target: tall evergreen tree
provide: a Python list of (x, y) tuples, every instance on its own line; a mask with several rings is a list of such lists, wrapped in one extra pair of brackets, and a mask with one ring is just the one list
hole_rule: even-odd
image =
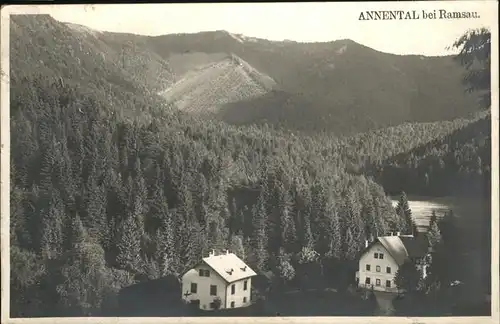
[(467, 87), (466, 90), (469, 92), (480, 92), (482, 95), (478, 106), (483, 109), (488, 109), (491, 104), (491, 81), (490, 77), (491, 69), (491, 31), (486, 28), (478, 28), (469, 30), (463, 35), (455, 41), (451, 47), (459, 50), (459, 54), (454, 57), (460, 64), (466, 68), (467, 72), (463, 80)]
[(142, 266), (141, 251), (141, 232), (137, 220), (132, 216), (127, 216), (119, 225), (118, 236), (116, 245), (118, 252), (116, 260), (119, 267), (132, 272), (139, 272)]
[(172, 215), (168, 210), (166, 204), (162, 204), (159, 211), (160, 224), (157, 235), (157, 251), (158, 261), (160, 269), (160, 274), (165, 275), (175, 273), (175, 271), (178, 267), (178, 260), (175, 249), (175, 239), (174, 224), (175, 224), (172, 220)]
[(49, 198), (51, 199), (46, 209), (43, 216), (41, 234), (41, 239), (40, 246), (42, 254), (45, 258), (54, 259), (58, 257), (62, 252), (64, 236), (63, 237), (64, 219), (64, 212), (61, 198), (58, 191), (54, 190)]
[(398, 223), (401, 224), (399, 229), (403, 231), (404, 234), (415, 234), (415, 227), (416, 227), (414, 222), (406, 193), (403, 191), (401, 194), (396, 207), (396, 213), (399, 218)]

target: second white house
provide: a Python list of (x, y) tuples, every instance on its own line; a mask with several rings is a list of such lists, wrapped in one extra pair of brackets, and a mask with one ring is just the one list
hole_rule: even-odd
[(367, 288), (372, 288), (379, 291), (397, 292), (397, 288), (394, 280), (396, 273), (401, 265), (408, 260), (414, 263), (421, 272), (424, 278), (427, 276), (427, 267), (430, 261), (429, 244), (424, 234), (415, 237), (412, 235), (401, 235), (398, 233), (394, 235), (378, 237), (370, 243), (367, 240), (365, 249), (362, 252), (359, 261), (359, 271), (356, 272), (356, 279), (358, 287)]

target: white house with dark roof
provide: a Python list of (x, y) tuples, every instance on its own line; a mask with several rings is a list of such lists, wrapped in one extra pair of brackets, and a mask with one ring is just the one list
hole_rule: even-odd
[(410, 260), (415, 263), (416, 267), (421, 271), (424, 278), (427, 276), (427, 266), (430, 260), (429, 245), (425, 235), (420, 235), (416, 237), (412, 235), (401, 235), (398, 233), (394, 235), (378, 237), (370, 243), (366, 240), (366, 247), (361, 253), (359, 260), (359, 269), (356, 273), (356, 281), (358, 286), (364, 288), (372, 288), (379, 291), (397, 292), (397, 287), (394, 280), (395, 275), (399, 268), (405, 261)]
[(251, 305), (251, 278), (257, 275), (253, 270), (234, 254), (227, 251), (217, 256), (213, 251), (197, 265), (193, 268), (184, 273), (181, 279), (182, 285), (182, 298), (185, 302), (189, 302), (199, 304), (199, 308), (203, 310), (209, 310), (244, 307)]

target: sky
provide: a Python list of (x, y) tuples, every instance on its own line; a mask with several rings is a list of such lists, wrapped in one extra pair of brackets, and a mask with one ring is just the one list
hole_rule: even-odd
[[(232, 33), (272, 40), (282, 40), (287, 39), (302, 42), (320, 42), (341, 39), (349, 39), (383, 52), (399, 54), (445, 55), (454, 53), (446, 48), (468, 29), (480, 27), (491, 27), (497, 24), (497, 10), (496, 1), (477, 1), (405, 2), (365, 3), (361, 2), (263, 3), (154, 4), (54, 5), (37, 6), (29, 12), (51, 14), (56, 20), (81, 24), (97, 30), (152, 35), (158, 35), (176, 33), (193, 33), (202, 31), (225, 30)], [(369, 10), (415, 10), (420, 14), (422, 10), (431, 11), (441, 9), (452, 11), (478, 11), (480, 19), (444, 20), (418, 20), (362, 21), (358, 20), (360, 13)]]

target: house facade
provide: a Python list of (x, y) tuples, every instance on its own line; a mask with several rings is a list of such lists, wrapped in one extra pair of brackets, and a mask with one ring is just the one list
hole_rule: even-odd
[(379, 237), (371, 243), (367, 241), (359, 259), (359, 269), (356, 273), (356, 280), (358, 287), (373, 289), (378, 291), (397, 292), (398, 289), (394, 280), (399, 267), (408, 260), (411, 260), (422, 273), (424, 279), (427, 275), (427, 268), (429, 264), (429, 245), (424, 235), (414, 237), (411, 235), (401, 235), (398, 233), (394, 235)]
[(212, 310), (245, 307), (251, 305), (251, 280), (256, 274), (253, 270), (234, 254), (227, 251), (225, 253), (217, 255), (213, 252), (196, 266), (186, 272), (182, 277), (182, 299), (186, 302), (197, 304), (201, 310)]

